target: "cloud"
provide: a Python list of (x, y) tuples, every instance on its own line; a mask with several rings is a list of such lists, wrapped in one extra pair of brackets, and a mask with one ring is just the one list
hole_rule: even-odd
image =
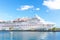
[(21, 9), (22, 11), (31, 9), (32, 10), (40, 10), (40, 8), (35, 8), (35, 6), (31, 5), (23, 5), (18, 8), (16, 9), (20, 11)]
[(46, 0), (48, 1), (44, 0), (43, 5), (47, 6), (49, 9), (60, 9), (60, 0)]
[(49, 12), (49, 10), (46, 10), (46, 12)]
[(24, 5), (19, 8), (16, 9), (18, 10), (27, 10), (33, 8), (35, 6), (26, 5)]
[(36, 10), (40, 10), (40, 8), (36, 8)]

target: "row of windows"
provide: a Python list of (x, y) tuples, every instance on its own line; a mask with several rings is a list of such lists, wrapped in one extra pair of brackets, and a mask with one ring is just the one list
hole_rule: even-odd
[(49, 27), (52, 25), (38, 25), (40, 24), (33, 25), (27, 24), (29, 25), (3, 25), (3, 27), (15, 27), (26, 26), (44, 26), (42, 27), (46, 26), (50, 26)]

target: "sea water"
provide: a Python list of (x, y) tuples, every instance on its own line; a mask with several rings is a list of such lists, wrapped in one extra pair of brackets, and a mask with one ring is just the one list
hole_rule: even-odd
[(0, 40), (60, 40), (60, 32), (0, 32)]

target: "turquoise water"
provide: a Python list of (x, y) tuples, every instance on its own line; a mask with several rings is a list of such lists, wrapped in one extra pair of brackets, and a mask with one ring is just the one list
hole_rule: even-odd
[(60, 38), (60, 32), (0, 32), (0, 40), (59, 40)]

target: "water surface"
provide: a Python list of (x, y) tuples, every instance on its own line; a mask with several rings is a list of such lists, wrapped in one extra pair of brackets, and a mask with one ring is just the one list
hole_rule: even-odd
[(0, 40), (59, 40), (60, 38), (60, 32), (0, 32)]

